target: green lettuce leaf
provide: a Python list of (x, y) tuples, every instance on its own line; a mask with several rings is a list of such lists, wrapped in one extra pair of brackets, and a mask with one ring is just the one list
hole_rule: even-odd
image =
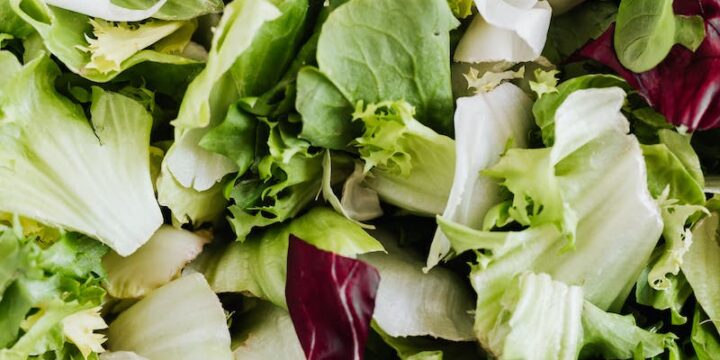
[[(564, 14), (554, 17), (551, 21), (547, 37), (547, 41), (542, 53), (551, 63), (559, 64), (568, 58), (590, 40), (598, 37), (614, 22), (617, 11), (617, 5), (611, 2), (601, 1), (588, 1)], [(557, 14), (556, 7), (553, 5), (553, 15)]]
[(305, 355), (295, 332), (293, 324), (289, 314), (286, 310), (266, 302), (259, 302), (256, 306), (247, 312), (240, 314), (239, 321), (233, 324), (239, 331), (233, 334), (232, 346), (235, 360), (264, 360), (268, 359), (287, 360), (305, 360)]
[(102, 261), (107, 274), (105, 286), (109, 294), (115, 298), (140, 298), (177, 277), (184, 266), (195, 258), (201, 252), (203, 247), (209, 240), (185, 230), (177, 229), (167, 225), (163, 225), (159, 228), (148, 242), (131, 255), (127, 257), (122, 257), (113, 252), (107, 254)]
[(442, 213), (446, 205), (452, 184), (452, 178), (450, 174), (454, 174), (455, 144), (451, 138), (438, 134), (415, 119), (413, 107), (404, 101), (396, 101), (364, 105), (360, 101), (352, 117), (364, 125), (364, 133), (353, 141), (365, 163), (364, 171), (369, 173), (365, 180), (368, 187), (376, 191), (382, 200), (414, 213), (430, 216)]
[(373, 236), (381, 241), (388, 253), (373, 253), (361, 255), (359, 258), (373, 266), (379, 271), (381, 279), (375, 302), (373, 318), (377, 326), (390, 337), (427, 336), (456, 341), (468, 341), (474, 338), (472, 327), (472, 316), (468, 313), (474, 308), (470, 289), (460, 278), (447, 269), (437, 267), (425, 274), (422, 270), (424, 264), (420, 256), (409, 249), (399, 246), (396, 234), (384, 229), (370, 232)]
[(720, 352), (720, 337), (717, 332), (717, 328), (711, 324), (706, 314), (702, 310), (700, 306), (696, 306), (694, 312), (691, 336), (692, 345), (699, 360), (709, 360), (714, 359), (714, 356)]
[(648, 274), (664, 250), (661, 248), (656, 248), (650, 260), (649, 265), (641, 274), (638, 279), (636, 284), (635, 293), (636, 301), (640, 304), (650, 306), (659, 310), (670, 310), (671, 318), (671, 324), (676, 325), (684, 324), (687, 320), (681, 313), (682, 308), (689, 297), (692, 293), (692, 289), (682, 272), (675, 276), (668, 276), (666, 280), (666, 288), (658, 290), (652, 287), (648, 281)]
[(176, 360), (205, 358), (228, 360), (233, 358), (230, 346), (231, 340), (222, 306), (219, 300), (201, 274), (192, 274), (173, 281), (157, 289), (122, 313), (110, 324), (108, 335), (108, 344), (111, 351), (131, 351), (145, 358), (163, 360)]
[(0, 88), (0, 140), (4, 149), (0, 157), (0, 211), (19, 214), (56, 226), (81, 232), (99, 239), (122, 255), (129, 255), (149, 239), (163, 221), (150, 178), (149, 155), (149, 141), (152, 119), (140, 104), (124, 96), (93, 88), (91, 109), (92, 126), (79, 106), (58, 94), (54, 88), (54, 81), (60, 71), (48, 57), (41, 57), (24, 66)]
[[(479, 172), (496, 163), (509, 145), (522, 148), (527, 146), (527, 135), (532, 124), (531, 109), (531, 99), (513, 84), (504, 84), (487, 93), (480, 93), (472, 97), (458, 99), (455, 117), (455, 145), (456, 161), (453, 182), (443, 217), (448, 220), (473, 228), (481, 228), (487, 211), (502, 199), (499, 185)], [(428, 268), (436, 265), (439, 261), (448, 257), (452, 247), (442, 231), (437, 231), (433, 239), (427, 261)], [(486, 137), (486, 141), (477, 141), (481, 137)]]
[(670, 334), (659, 334), (652, 330), (646, 330), (637, 326), (632, 315), (621, 316), (617, 314), (605, 312), (588, 302), (585, 302), (582, 317), (582, 323), (584, 335), (583, 346), (581, 357), (587, 358), (638, 359), (650, 358), (662, 354), (665, 349), (672, 346), (676, 335)]
[(673, 46), (677, 43), (693, 51), (697, 49), (705, 37), (705, 23), (701, 16), (682, 16), (673, 14), (673, 0), (638, 0), (636, 1), (622, 1), (619, 6), (614, 37), (614, 48), (620, 62), (625, 68), (637, 73), (645, 72), (652, 69), (665, 59)]
[[(37, 0), (9, 0), (13, 11), (28, 24), (32, 26), (42, 39), (46, 49), (56, 57), (73, 72), (95, 82), (107, 82), (118, 76), (121, 72), (141, 63), (148, 62), (160, 63), (164, 66), (183, 67), (186, 72), (193, 73), (198, 65), (198, 61), (179, 55), (164, 53), (152, 50), (145, 50), (141, 47), (123, 47), (111, 46), (110, 51), (124, 52), (126, 50), (135, 50), (130, 54), (119, 57), (120, 64), (116, 64), (112, 67), (102, 67), (98, 69), (93, 67), (92, 54), (81, 49), (88, 47), (87, 35), (94, 33), (89, 16), (59, 8), (50, 6)], [(125, 26), (120, 24), (119, 28)]]
[(544, 359), (576, 359), (579, 353), (582, 337), (581, 314), (583, 310), (583, 295), (581, 287), (568, 285), (554, 280), (547, 274), (524, 273), (518, 277), (503, 295), (500, 301), (502, 305), (495, 324), (488, 336), (488, 342), (484, 344), (498, 358), (517, 359), (539, 358)]
[[(158, 11), (152, 14), (153, 18), (165, 20), (189, 20), (207, 14), (220, 13), (223, 9), (224, 5), (222, 0), (167, 0)], [(110, 0), (113, 4), (131, 9), (147, 9), (157, 2), (154, 0)]]
[(252, 234), (243, 242), (235, 242), (210, 248), (201, 255), (191, 266), (205, 274), (214, 291), (219, 292), (240, 292), (267, 300), (278, 306), (286, 308), (285, 297), (286, 260), (290, 233), (323, 250), (333, 252), (340, 255), (353, 257), (358, 254), (383, 250), (382, 245), (356, 224), (330, 209), (317, 207), (285, 224), (276, 225), (261, 232)]
[[(449, 48), (449, 31), (459, 25), (445, 0), (414, 0), (398, 3), (392, 0), (356, 0), (341, 6), (331, 13), (324, 24), (318, 41), (317, 56), (319, 72), (308, 73), (298, 79), (298, 106), (310, 139), (322, 141), (317, 145), (331, 145), (335, 150), (348, 146), (344, 141), (358, 136), (358, 129), (352, 125), (342, 98), (350, 104), (355, 104), (359, 101), (370, 103), (385, 101), (405, 100), (417, 109), (417, 120), (442, 134), (450, 134), (452, 130), (452, 118), (453, 102), (450, 79)], [(339, 139), (334, 140), (321, 136), (313, 129), (330, 128)], [(304, 99), (316, 98), (322, 103), (311, 105)], [(358, 78), (371, 80), (358, 83)]]
[(104, 273), (99, 260), (108, 249), (97, 241), (75, 234), (64, 234), (55, 242), (44, 250), (37, 239), (22, 236), (22, 230), (17, 225), (13, 230), (5, 227), (0, 228), (0, 340), (0, 359), (26, 359), (32, 356), (52, 356), (64, 352), (76, 354), (76, 358), (87, 358), (103, 350), (104, 337), (94, 331), (108, 327), (98, 313), (105, 291), (99, 286)]
[(573, 78), (562, 83), (557, 88), (558, 92), (548, 94), (538, 99), (533, 106), (533, 113), (536, 122), (542, 132), (543, 143), (547, 146), (552, 146), (554, 142), (555, 132), (556, 127), (554, 123), (557, 111), (560, 105), (574, 92), (583, 89), (612, 87), (616, 86), (625, 89), (629, 89), (624, 80), (616, 76), (600, 74), (596, 75), (594, 74)]
[(717, 329), (720, 329), (720, 283), (714, 279), (720, 272), (720, 246), (718, 242), (718, 229), (720, 222), (720, 217), (714, 212), (712, 215), (698, 222), (692, 230), (692, 237), (693, 241), (684, 257), (681, 267), (682, 271), (690, 285), (699, 304)]

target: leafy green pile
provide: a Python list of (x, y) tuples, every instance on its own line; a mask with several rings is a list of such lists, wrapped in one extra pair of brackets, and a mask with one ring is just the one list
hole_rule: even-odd
[[(0, 359), (166, 360), (203, 359), (460, 359), (718, 358), (720, 351), (720, 200), (718, 131), (704, 131), (720, 121), (714, 100), (720, 92), (713, 85), (720, 0), (232, 0), (0, 0)], [(708, 68), (708, 79), (696, 79), (698, 70)]]

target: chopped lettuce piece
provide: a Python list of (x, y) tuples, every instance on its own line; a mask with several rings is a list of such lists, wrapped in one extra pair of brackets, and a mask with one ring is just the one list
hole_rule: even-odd
[(687, 320), (685, 316), (680, 313), (692, 292), (690, 285), (682, 272), (675, 276), (668, 276), (666, 282), (666, 288), (659, 290), (653, 288), (648, 281), (648, 276), (650, 269), (655, 263), (664, 250), (661, 248), (656, 248), (649, 262), (648, 267), (642, 272), (637, 281), (635, 291), (635, 295), (636, 301), (640, 304), (647, 305), (659, 310), (670, 310), (671, 318), (671, 324), (676, 325), (685, 324)]
[(555, 124), (556, 113), (558, 109), (572, 93), (582, 89), (616, 87), (626, 88), (627, 86), (623, 80), (615, 76), (609, 75), (596, 75), (592, 74), (573, 78), (562, 83), (557, 88), (558, 91), (539, 98), (533, 106), (533, 113), (536, 122), (542, 132), (543, 143), (547, 146), (552, 146), (554, 142), (555, 132), (556, 127)]
[[(165, 20), (189, 20), (204, 15), (218, 13), (223, 10), (224, 5), (222, 0), (168, 0), (159, 10), (152, 15), (153, 18)], [(113, 4), (127, 8), (136, 9), (145, 9), (156, 3), (156, 0), (110, 0)]]
[[(506, 150), (508, 145), (521, 148), (527, 146), (527, 135), (532, 124), (531, 109), (531, 99), (516, 86), (511, 84), (503, 84), (492, 91), (465, 98), (458, 99), (455, 117), (455, 154), (456, 159), (454, 179), (443, 217), (447, 220), (474, 228), (480, 228), (487, 211), (501, 200), (500, 185), (479, 172), (495, 164)], [(450, 254), (450, 243), (442, 232), (438, 230), (435, 234), (427, 261), (428, 268), (433, 267)], [(484, 141), (477, 140), (484, 137)]]
[(525, 75), (525, 67), (523, 66), (516, 70), (512, 70), (514, 63), (500, 62), (495, 64), (492, 68), (484, 72), (480, 77), (480, 72), (477, 68), (473, 67), (470, 68), (468, 73), (464, 75), (468, 85), (468, 89), (474, 89), (475, 93), (489, 92), (496, 88), (505, 81), (515, 79), (523, 79)]
[(47, 4), (86, 15), (110, 21), (139, 21), (150, 17), (166, 4), (167, 0), (159, 0), (150, 8), (139, 10), (130, 9), (115, 5), (111, 0), (95, 0), (91, 2), (66, 0), (44, 0)]
[(479, 13), (475, 17), (460, 41), (454, 53), (454, 60), (458, 62), (468, 62), (472, 63), (502, 61), (519, 62), (536, 60), (540, 55), (545, 44), (552, 11), (549, 3), (544, 0), (532, 0), (520, 2), (508, 0), (475, 0)]
[(717, 329), (709, 320), (706, 315), (702, 310), (700, 306), (696, 306), (694, 312), (691, 337), (691, 341), (694, 349), (699, 360), (712, 360), (716, 354), (720, 353), (720, 337), (718, 334)]
[(299, 341), (289, 314), (286, 310), (266, 302), (260, 302), (253, 309), (241, 314), (234, 326), (241, 330), (233, 336), (233, 353), (236, 360), (265, 360), (269, 359), (286, 360), (305, 360), (305, 355)]
[[(560, 64), (567, 59), (590, 40), (598, 37), (614, 22), (618, 7), (615, 3), (606, 1), (588, 1), (560, 16), (555, 17), (551, 20), (546, 43), (542, 55), (554, 64)], [(560, 15), (555, 3), (579, 3), (584, 0), (549, 0), (553, 10), (553, 15)]]
[(717, 329), (720, 329), (720, 287), (720, 283), (714, 279), (720, 272), (720, 246), (718, 242), (718, 230), (720, 217), (714, 212), (712, 215), (698, 222), (692, 230), (693, 241), (682, 262), (681, 269), (691, 286), (697, 301)]
[(233, 100), (232, 95), (237, 93), (231, 78), (226, 75), (238, 57), (252, 45), (253, 40), (265, 23), (273, 20), (281, 15), (278, 9), (266, 0), (239, 0), (227, 6), (214, 36), (206, 67), (193, 81), (189, 86), (179, 110), (178, 117), (173, 123), (176, 128), (175, 133), (176, 141), (166, 156), (167, 167), (171, 173), (182, 186), (200, 191), (208, 190), (225, 175), (236, 170), (235, 164), (229, 159), (221, 155), (212, 153), (201, 148), (198, 144), (201, 138), (207, 133), (209, 125), (218, 123), (225, 115), (226, 109)]
[(618, 10), (615, 35), (613, 41), (615, 50), (619, 60), (624, 67), (634, 72), (641, 73), (652, 69), (662, 62), (676, 43), (680, 44), (694, 52), (702, 42), (705, 35), (703, 19), (699, 16), (676, 16), (673, 11), (673, 0), (638, 0), (636, 1), (621, 1)]
[[(119, 64), (119, 68), (101, 67), (103, 71), (87, 66), (92, 63), (91, 53), (81, 50), (88, 47), (88, 35), (94, 33), (89, 16), (47, 5), (43, 2), (33, 1), (33, 6), (26, 6), (28, 1), (20, 0), (7, 0), (16, 14), (34, 29), (40, 38), (35, 38), (37, 45), (51, 53), (55, 56), (73, 72), (83, 77), (96, 82), (107, 82), (114, 79), (121, 73), (137, 65), (149, 63), (155, 63), (162, 67), (173, 67), (185, 77), (194, 75), (201, 63), (195, 60), (180, 55), (164, 53), (153, 50), (144, 50), (134, 47), (130, 47), (126, 50), (134, 49), (133, 53)], [(114, 53), (124, 51), (124, 45), (109, 50)], [(174, 81), (182, 81), (186, 80), (181, 78)], [(71, 3), (76, 1), (62, 0)], [(127, 55), (116, 58), (119, 60)]]
[(101, 307), (96, 307), (80, 311), (65, 317), (62, 321), (63, 334), (66, 336), (68, 341), (76, 345), (85, 360), (92, 353), (100, 353), (104, 352), (103, 344), (106, 340), (105, 335), (94, 333), (98, 330), (106, 329), (108, 326), (100, 314)]
[(122, 257), (113, 252), (107, 254), (103, 259), (103, 265), (108, 275), (106, 279), (106, 288), (109, 294), (115, 298), (140, 298), (177, 277), (184, 266), (195, 258), (201, 252), (203, 247), (209, 240), (185, 230), (175, 228), (164, 224), (155, 233), (148, 242), (128, 257)]
[(370, 232), (373, 236), (381, 241), (388, 253), (373, 253), (361, 255), (360, 258), (376, 268), (379, 272), (381, 278), (375, 304), (374, 320), (379, 328), (386, 334), (393, 337), (426, 336), (456, 341), (468, 341), (474, 338), (472, 327), (472, 316), (469, 312), (474, 308), (470, 289), (458, 276), (446, 269), (437, 267), (426, 273), (422, 272), (423, 262), (420, 257), (411, 250), (400, 247), (397, 241), (397, 236), (386, 229)]
[[(350, 118), (343, 119), (336, 117), (346, 115), (340, 95), (352, 106), (359, 101), (370, 103), (392, 100), (404, 100), (417, 109), (417, 120), (441, 134), (450, 134), (452, 130), (452, 92), (450, 80), (450, 46), (449, 32), (459, 24), (453, 15), (446, 0), (409, 0), (399, 3), (394, 0), (355, 0), (346, 3), (330, 13), (322, 28), (317, 47), (317, 59), (320, 75), (324, 75), (325, 79), (318, 76), (303, 76), (298, 79), (299, 92), (298, 103), (309, 101), (305, 97), (322, 100), (330, 108), (308, 107), (298, 106), (305, 126), (316, 129), (333, 129), (333, 134), (339, 134), (339, 140), (357, 137), (357, 129), (351, 126)], [(332, 117), (318, 117), (317, 114), (328, 114)]]
[(78, 47), (91, 54), (91, 61), (86, 65), (86, 69), (95, 69), (102, 73), (107, 73), (113, 71), (121, 72), (121, 64), (139, 51), (148, 47), (173, 33), (182, 27), (185, 23), (177, 21), (154, 21), (131, 25), (127, 23), (114, 24), (105, 20), (93, 19), (89, 21), (93, 27), (92, 33), (95, 38), (87, 37), (88, 47)]
[(47, 248), (41, 247), (39, 240), (33, 237), (22, 237), (22, 230), (17, 226), (13, 229), (0, 227), (0, 359), (28, 359), (31, 355), (55, 358), (62, 352), (72, 353), (75, 359), (96, 357), (103, 350), (104, 337), (94, 331), (107, 327), (97, 312), (106, 292), (99, 285), (104, 272), (99, 260), (108, 249), (99, 242), (76, 234), (64, 234)]
[(555, 142), (552, 148), (532, 150), (512, 149), (488, 173), (499, 178), (514, 195), (510, 215), (521, 224), (536, 226), (542, 223), (552, 223), (561, 230), (565, 239), (556, 245), (557, 256), (541, 258), (536, 270), (549, 273), (556, 279), (572, 284), (584, 284), (585, 298), (604, 309), (621, 304), (643, 268), (660, 236), (662, 225), (660, 210), (646, 188), (647, 179), (640, 147), (634, 136), (627, 135), (629, 124), (620, 111), (625, 95), (620, 88), (578, 90), (567, 97), (555, 114)]
[(383, 250), (383, 246), (356, 224), (330, 209), (317, 206), (304, 215), (294, 219), (288, 223), (272, 226), (259, 233), (252, 234), (243, 242), (234, 242), (230, 244), (209, 248), (201, 254), (191, 267), (205, 274), (214, 291), (221, 293), (226, 292), (240, 292), (267, 300), (280, 307), (286, 307), (284, 292), (286, 273), (286, 263), (289, 235), (293, 234), (304, 239), (318, 248), (345, 256), (352, 257), (358, 254)]
[(445, 207), (452, 183), (451, 175), (454, 171), (455, 145), (451, 138), (438, 134), (415, 119), (413, 107), (403, 100), (364, 105), (360, 102), (353, 117), (356, 121), (361, 121), (365, 128), (363, 135), (354, 140), (361, 157), (365, 162), (364, 171), (369, 173), (366, 179), (367, 186), (376, 191), (382, 200), (414, 213), (430, 216), (441, 213)]
[(60, 71), (48, 57), (41, 57), (27, 64), (0, 88), (0, 137), (4, 146), (0, 159), (0, 211), (20, 214), (56, 226), (81, 232), (97, 238), (122, 255), (129, 255), (148, 240), (163, 221), (150, 178), (149, 155), (149, 141), (152, 118), (140, 104), (124, 96), (94, 88), (91, 107), (92, 127), (81, 108), (56, 92), (53, 83)]
[(651, 269), (648, 275), (648, 281), (651, 286), (658, 290), (664, 290), (671, 286), (668, 275), (678, 275), (681, 267), (684, 262), (683, 257), (688, 251), (692, 243), (692, 232), (686, 225), (691, 217), (697, 214), (701, 214), (709, 212), (703, 206), (693, 205), (681, 205), (677, 204), (673, 201), (665, 201), (661, 206), (662, 216), (664, 225), (663, 230), (663, 237), (665, 241), (663, 251), (657, 261)]
[(632, 358), (639, 359), (650, 358), (662, 354), (666, 348), (671, 347), (676, 336), (670, 333), (666, 334), (659, 334), (652, 330), (646, 330), (637, 326), (632, 315), (623, 316), (603, 311), (589, 302), (585, 302), (582, 314), (582, 323), (584, 336), (581, 357), (596, 358), (628, 359)]
[(364, 184), (364, 180), (366, 175), (363, 170), (363, 165), (359, 162), (355, 162), (355, 167), (353, 173), (345, 180), (342, 190), (342, 196), (340, 200), (340, 205), (349, 218), (359, 221), (368, 221), (379, 217), (383, 215), (383, 211), (380, 205), (380, 201), (378, 193)]
[(146, 358), (161, 360), (178, 360), (205, 358), (228, 360), (233, 358), (230, 347), (231, 341), (222, 306), (217, 296), (213, 293), (204, 277), (200, 274), (192, 274), (173, 281), (154, 291), (118, 316), (110, 325), (108, 333), (108, 346), (113, 351), (131, 351)]
[(581, 287), (568, 285), (554, 280), (547, 274), (523, 273), (511, 284), (500, 301), (502, 308), (497, 317), (496, 323), (489, 335), (487, 346), (491, 352), (499, 358), (516, 359), (576, 359), (579, 353), (582, 337), (581, 314), (583, 310), (583, 296)]

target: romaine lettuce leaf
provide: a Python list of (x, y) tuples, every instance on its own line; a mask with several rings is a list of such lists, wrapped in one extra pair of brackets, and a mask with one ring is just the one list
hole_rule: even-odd
[(27, 64), (0, 87), (0, 107), (1, 111), (0, 136), (4, 149), (0, 157), (0, 211), (20, 214), (56, 226), (81, 232), (99, 239), (122, 255), (129, 255), (148, 240), (163, 221), (150, 178), (149, 157), (149, 141), (152, 118), (140, 104), (124, 96), (93, 88), (91, 112), (92, 127), (81, 108), (58, 94), (54, 88), (54, 80), (60, 74), (57, 66), (47, 57), (41, 57)]
[(554, 280), (547, 274), (524, 273), (518, 277), (503, 295), (500, 301), (502, 308), (497, 318), (495, 326), (489, 334), (488, 343), (484, 344), (496, 357), (511, 359), (576, 359), (580, 349), (582, 337), (581, 314), (583, 310), (583, 293), (581, 287), (568, 285)]

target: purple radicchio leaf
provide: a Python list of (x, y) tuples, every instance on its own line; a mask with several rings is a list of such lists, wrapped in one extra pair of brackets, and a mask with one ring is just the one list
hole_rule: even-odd
[(623, 67), (619, 62), (613, 46), (613, 39), (615, 28), (613, 24), (602, 36), (584, 46), (577, 55), (595, 60), (613, 69), (644, 97), (649, 104), (662, 114), (674, 125), (686, 127), (689, 131), (710, 129), (720, 127), (720, 0), (675, 0), (673, 4), (675, 13), (681, 15), (699, 15), (704, 18), (706, 36), (698, 49), (693, 52), (680, 45), (675, 45), (667, 57), (655, 68), (643, 73), (635, 73)]
[(380, 278), (378, 270), (364, 262), (318, 249), (291, 234), (289, 241), (289, 247), (287, 261), (287, 278), (285, 292), (289, 312), (301, 345), (308, 360), (363, 360), (363, 355), (375, 304), (375, 300)]

